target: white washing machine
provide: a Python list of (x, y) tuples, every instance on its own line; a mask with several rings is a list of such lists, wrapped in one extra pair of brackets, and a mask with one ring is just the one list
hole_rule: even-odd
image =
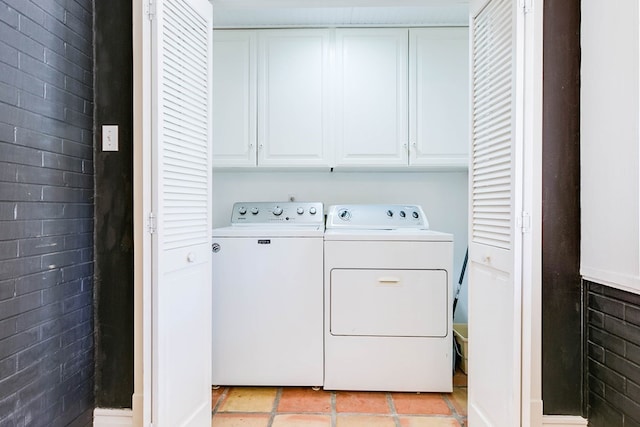
[(230, 227), (213, 229), (213, 267), (212, 276), (213, 312), (212, 385), (292, 386), (321, 386), (323, 381), (323, 249), (324, 215), (322, 203), (276, 202), (234, 203)]
[(325, 274), (325, 358), (324, 388), (331, 390), (356, 390), (452, 392), (452, 284), (453, 236), (449, 234), (429, 230), (427, 219), (419, 206), (407, 205), (339, 205), (330, 207), (327, 219), (324, 248)]

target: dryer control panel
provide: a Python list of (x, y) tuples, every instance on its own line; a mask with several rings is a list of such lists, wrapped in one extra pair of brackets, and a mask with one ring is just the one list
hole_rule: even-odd
[(319, 202), (290, 202), (237, 202), (233, 205), (231, 223), (233, 225), (265, 225), (263, 224), (314, 226), (323, 225), (324, 221), (323, 203)]
[(387, 205), (351, 204), (346, 205), (334, 205), (329, 208), (326, 229), (337, 228), (362, 229), (377, 230), (388, 230), (408, 228), (417, 229), (429, 229), (428, 221), (422, 209), (419, 205), (405, 205), (391, 204)]

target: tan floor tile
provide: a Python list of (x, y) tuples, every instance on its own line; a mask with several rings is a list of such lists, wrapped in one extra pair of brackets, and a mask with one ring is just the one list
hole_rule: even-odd
[(456, 419), (452, 418), (442, 418), (419, 416), (411, 416), (407, 417), (400, 417), (400, 423), (402, 427), (460, 427), (460, 423)]
[(339, 427), (395, 427), (395, 422), (392, 416), (352, 415), (337, 415), (336, 426)]
[(269, 422), (270, 416), (269, 414), (230, 414), (232, 413), (225, 414), (217, 413), (212, 419), (212, 427), (267, 427)]
[(296, 387), (285, 387), (282, 392), (277, 410), (279, 412), (316, 412), (329, 413), (331, 410), (331, 393), (320, 390), (314, 390), (310, 388)]
[(226, 389), (225, 387), (221, 387), (216, 389), (212, 389), (212, 409), (216, 409), (215, 408)]
[(232, 387), (229, 391), (227, 396), (219, 410), (223, 412), (272, 412), (277, 390), (276, 388), (264, 387)]
[(331, 427), (331, 415), (320, 415), (298, 414), (280, 414), (275, 416), (272, 427)]
[(378, 392), (355, 392), (341, 391), (336, 393), (336, 409), (338, 413), (359, 413), (382, 414), (387, 414), (391, 412), (386, 397), (386, 393)]
[(450, 415), (451, 411), (444, 398), (441, 393), (391, 393), (396, 411), (399, 414), (427, 414)]
[(467, 416), (467, 387), (454, 387), (453, 393), (448, 395), (448, 397), (453, 405), (457, 413), (464, 416)]

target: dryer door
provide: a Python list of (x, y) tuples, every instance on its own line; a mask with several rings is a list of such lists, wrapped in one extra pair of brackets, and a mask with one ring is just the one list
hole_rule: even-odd
[(332, 335), (359, 336), (430, 337), (447, 337), (448, 314), (447, 275), (446, 270), (378, 269), (333, 269), (331, 273), (330, 316), (330, 330)]

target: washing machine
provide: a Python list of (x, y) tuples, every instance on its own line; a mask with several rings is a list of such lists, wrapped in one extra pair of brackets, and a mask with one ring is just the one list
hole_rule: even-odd
[(328, 211), (324, 240), (325, 324), (324, 388), (330, 390), (362, 390), (428, 392), (452, 392), (452, 284), (453, 238), (451, 234), (430, 230), (423, 210), (418, 205), (334, 205)]
[(239, 202), (234, 204), (230, 226), (213, 230), (212, 256), (213, 260), (212, 280), (213, 310), (212, 385), (273, 386), (321, 386), (323, 381), (323, 249), (324, 215), (322, 202)]

